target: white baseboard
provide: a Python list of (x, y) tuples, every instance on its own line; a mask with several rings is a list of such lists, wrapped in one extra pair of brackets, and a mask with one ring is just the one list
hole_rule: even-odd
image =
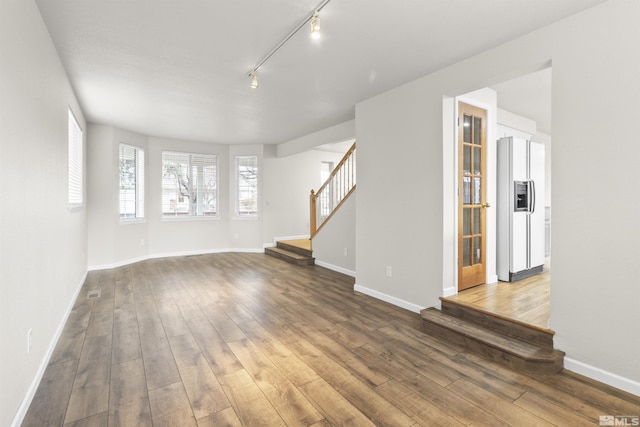
[(215, 253), (227, 252), (236, 253), (264, 253), (264, 249), (250, 248), (232, 248), (222, 251), (216, 251)]
[(54, 351), (66, 323), (80, 292), (87, 277), (87, 272), (86, 270), (81, 279), (61, 320), (58, 325), (53, 337), (33, 379), (11, 424), (11, 427), (18, 427), (22, 424), (30, 406)]
[(355, 284), (354, 286), (354, 290), (391, 304), (413, 312), (418, 314), (424, 308), (414, 304), (392, 296), (383, 293), (378, 291), (374, 290)]
[(92, 265), (88, 267), (88, 271), (92, 271), (110, 269), (119, 267), (150, 259), (166, 258), (171, 257), (191, 256), (218, 253), (238, 252), (239, 253), (262, 253), (264, 249), (254, 248), (220, 248), (222, 249), (201, 250), (191, 251), (175, 252), (156, 254), (152, 254), (134, 258), (123, 260), (110, 264), (106, 264)]
[(448, 287), (443, 289), (443, 297), (447, 297), (458, 294), (457, 293), (457, 291), (456, 287), (452, 286), (453, 287)]
[(356, 275), (355, 271), (349, 270), (345, 268), (327, 263), (319, 260), (315, 260), (315, 264), (322, 267), (326, 268), (330, 270), (338, 272), (355, 278), (357, 276)]
[(88, 271), (93, 271), (110, 269), (119, 267), (127, 265), (146, 260), (150, 258), (149, 256), (143, 256), (141, 257), (133, 258), (124, 260), (109, 264), (104, 264), (92, 265), (88, 266)]
[(640, 396), (640, 382), (635, 381), (584, 363), (567, 357), (564, 357), (564, 368), (579, 374), (608, 385), (635, 395)]

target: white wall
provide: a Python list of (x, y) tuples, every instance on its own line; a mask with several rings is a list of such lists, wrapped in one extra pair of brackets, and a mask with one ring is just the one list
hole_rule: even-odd
[[(227, 145), (195, 142), (154, 137), (149, 137), (147, 161), (145, 165), (147, 173), (146, 188), (147, 206), (146, 213), (149, 231), (148, 251), (151, 256), (161, 256), (196, 253), (214, 252), (229, 249), (229, 235), (228, 231), (229, 215), (229, 153)], [(209, 218), (198, 218), (183, 220), (163, 219), (161, 212), (162, 195), (161, 190), (162, 168), (162, 151), (176, 151), (217, 155), (218, 165), (218, 203), (219, 217), (215, 219)]]
[[(436, 305), (442, 292), (443, 274), (443, 128), (442, 90), (433, 91), (419, 82), (413, 82), (356, 105), (356, 136), (358, 143), (358, 178), (356, 216), (356, 289), (416, 311), (423, 307)], [(391, 277), (386, 276), (387, 266), (393, 271)]]
[[(229, 167), (230, 171), (229, 192), (230, 195), (227, 210), (230, 220), (228, 230), (230, 242), (230, 248), (236, 251), (253, 250), (262, 250), (262, 229), (264, 217), (264, 189), (267, 185), (264, 181), (263, 145), (231, 145), (229, 148)], [(235, 173), (235, 156), (243, 156), (246, 155), (254, 155), (258, 157), (258, 201), (259, 211), (257, 216), (248, 218), (238, 217), (235, 213), (236, 207), (235, 190), (236, 186)]]
[[(148, 230), (146, 222), (119, 223), (119, 144), (124, 143), (141, 148), (145, 151), (147, 166), (145, 170), (145, 183), (151, 178), (148, 165), (148, 138), (142, 135), (121, 130), (112, 126), (89, 124), (87, 137), (88, 145), (87, 159), (88, 167), (88, 227), (89, 265), (93, 268), (102, 265), (106, 266), (120, 262), (144, 258), (147, 254)], [(146, 207), (150, 207), (147, 199)]]
[(313, 254), (316, 260), (316, 264), (322, 266), (353, 276), (355, 276), (356, 266), (355, 261), (356, 245), (355, 231), (357, 188), (335, 212), (331, 218), (314, 237), (312, 241)]
[[(552, 238), (554, 269), (551, 286), (551, 327), (556, 330), (556, 345), (567, 352), (567, 367), (593, 377), (603, 374), (605, 381), (640, 394), (640, 365), (636, 361), (640, 346), (635, 328), (640, 322), (640, 289), (637, 285), (635, 263), (640, 253), (636, 240), (640, 235), (640, 224), (635, 217), (640, 209), (640, 198), (633, 197), (634, 162), (640, 155), (640, 145), (630, 142), (628, 133), (640, 111), (637, 101), (629, 94), (640, 93), (640, 59), (632, 54), (640, 37), (640, 1), (614, 0), (356, 105), (356, 134), (358, 141), (358, 182), (356, 246), (357, 285), (374, 294), (408, 307), (436, 306), (443, 287), (443, 244), (452, 237), (443, 228), (443, 97), (453, 97), (553, 65), (552, 117), (554, 129), (552, 152), (554, 227)], [(385, 266), (393, 266), (393, 278), (385, 277)]]
[(637, 241), (640, 236), (640, 199), (636, 194), (637, 170), (636, 161), (640, 156), (640, 145), (635, 142), (633, 128), (640, 114), (640, 106), (635, 95), (640, 93), (640, 57), (636, 54), (640, 37), (640, 2), (632, 0), (609, 2), (588, 12), (581, 18), (568, 21), (562, 32), (563, 40), (557, 45), (553, 60), (553, 95), (552, 100), (553, 142), (551, 146), (553, 183), (553, 231), (552, 235), (553, 269), (551, 289), (551, 327), (557, 331), (556, 341), (571, 359), (571, 367), (579, 368), (573, 361), (596, 367), (635, 381), (635, 394), (640, 394), (640, 341), (637, 328), (640, 323), (640, 287), (636, 268), (640, 253)]
[(273, 238), (300, 236), (309, 236), (309, 223), (310, 219), (309, 196), (312, 189), (317, 191), (321, 184), (321, 162), (333, 162), (336, 166), (344, 154), (317, 150), (310, 150), (299, 153), (282, 157), (275, 157), (275, 153), (269, 152), (264, 159), (264, 199), (263, 244), (273, 244)]
[[(145, 136), (110, 126), (90, 124), (88, 137), (89, 191), (89, 264), (91, 269), (106, 268), (152, 257), (223, 251), (231, 247), (229, 227), (230, 220), (229, 199), (229, 149), (228, 145), (193, 142)], [(218, 156), (219, 188), (219, 198), (218, 205), (220, 213), (218, 218), (174, 219), (163, 219), (161, 213), (161, 161), (162, 151), (180, 151), (196, 153), (214, 154)], [(119, 180), (119, 146), (122, 142), (145, 149), (145, 221), (121, 222), (119, 216), (118, 184)], [(252, 248), (259, 250), (260, 244), (254, 242)]]
[[(275, 157), (276, 147), (257, 145), (233, 145), (193, 142), (140, 135), (110, 126), (90, 124), (88, 137), (89, 209), (89, 265), (91, 269), (107, 268), (151, 257), (225, 251), (261, 251), (265, 244), (272, 244), (274, 238), (309, 235), (309, 191), (320, 186), (320, 167), (322, 161), (338, 162), (343, 155), (339, 153), (312, 150), (284, 157)], [(217, 154), (219, 170), (219, 216), (215, 219), (166, 220), (160, 214), (161, 192), (161, 153), (166, 150)], [(146, 217), (143, 222), (120, 223), (118, 212), (118, 147), (121, 142), (145, 149), (145, 177)], [(236, 155), (257, 155), (259, 164), (259, 215), (253, 218), (240, 218), (235, 215), (235, 182), (234, 159)]]
[[(86, 130), (84, 118), (36, 5), (31, 1), (0, 1), (0, 271), (0, 425), (6, 426), (20, 422), (35, 391), (59, 333), (86, 273), (87, 240), (85, 207), (74, 211), (68, 209), (67, 173), (68, 133), (67, 124), (68, 106), (72, 109), (82, 128)], [(32, 348), (27, 352), (27, 332), (32, 329)]]
[(276, 155), (279, 157), (285, 157), (290, 155), (304, 152), (315, 149), (318, 145), (343, 142), (353, 139), (355, 134), (355, 121), (351, 120), (346, 122), (335, 125), (289, 141), (278, 144), (276, 148)]

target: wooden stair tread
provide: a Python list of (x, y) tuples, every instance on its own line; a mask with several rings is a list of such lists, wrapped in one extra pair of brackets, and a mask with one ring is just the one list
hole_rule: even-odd
[(266, 248), (267, 251), (275, 252), (293, 258), (297, 260), (303, 260), (311, 258), (310, 256), (300, 254), (296, 252), (281, 248), (275, 247), (269, 247), (271, 248)]
[(457, 301), (453, 301), (446, 298), (441, 298), (441, 309), (442, 313), (473, 323), (481, 327), (497, 333), (515, 338), (530, 344), (534, 344), (542, 347), (553, 348), (553, 342), (554, 332), (548, 329), (546, 329), (504, 316), (500, 316), (469, 304), (461, 304)]
[(276, 241), (276, 248), (292, 252), (308, 257), (312, 257), (312, 253), (310, 241), (308, 243), (303, 241), (297, 240), (292, 241)]
[(302, 250), (290, 250), (286, 245), (282, 245), (278, 241), (278, 246), (265, 248), (265, 253), (267, 254), (297, 265), (315, 265), (315, 258), (312, 257), (310, 252)]
[(521, 358), (525, 360), (543, 362), (554, 362), (563, 357), (565, 353), (558, 350), (546, 348), (531, 344), (487, 329), (470, 322), (445, 314), (435, 308), (432, 307), (422, 310), (421, 314), (422, 318), (428, 322), (435, 324), (471, 339)]
[(282, 246), (287, 246), (296, 248), (303, 249), (310, 252), (312, 249), (311, 244), (311, 240), (307, 238), (308, 239), (301, 239), (283, 240), (279, 240), (277, 243)]
[(469, 303), (444, 297), (440, 297), (440, 299), (443, 303), (447, 303), (452, 305), (456, 305), (462, 307), (499, 319), (503, 320), (529, 328), (552, 336), (555, 335), (555, 331), (535, 325), (516, 319), (499, 314), (479, 307)]

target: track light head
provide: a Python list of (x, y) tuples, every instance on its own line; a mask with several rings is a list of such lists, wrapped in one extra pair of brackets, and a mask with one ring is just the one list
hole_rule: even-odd
[(319, 14), (315, 13), (312, 18), (310, 22), (311, 28), (311, 32), (310, 34), (313, 39), (319, 39), (321, 35), (320, 31), (320, 27)]
[(251, 80), (251, 88), (256, 89), (259, 85), (257, 73), (260, 68), (296, 34), (310, 22), (311, 28), (311, 36), (314, 40), (320, 38), (320, 29), (319, 12), (332, 0), (321, 0), (320, 4), (308, 14), (305, 17), (297, 26), (264, 57), (254, 66), (248, 74), (248, 76)]
[(249, 77), (251, 78), (251, 82), (250, 85), (252, 89), (257, 89), (259, 85), (257, 70), (255, 70), (249, 73)]

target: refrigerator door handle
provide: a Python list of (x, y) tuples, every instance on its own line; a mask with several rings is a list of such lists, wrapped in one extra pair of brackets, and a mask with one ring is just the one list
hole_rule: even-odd
[(529, 181), (530, 185), (530, 200), (531, 202), (529, 208), (529, 212), (533, 213), (535, 210), (536, 200), (535, 181)]

